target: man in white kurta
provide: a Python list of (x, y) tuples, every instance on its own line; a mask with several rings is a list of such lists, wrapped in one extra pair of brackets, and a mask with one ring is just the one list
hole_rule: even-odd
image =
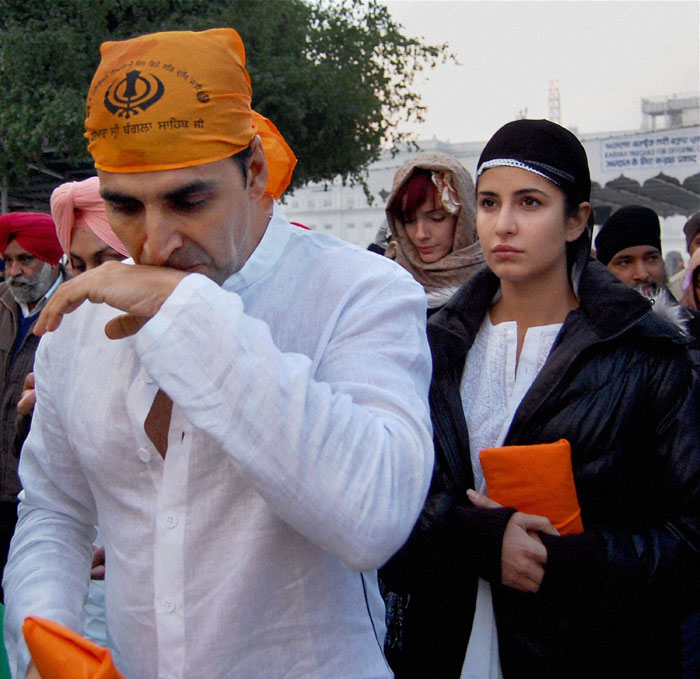
[[(25, 615), (39, 615), (80, 630), (95, 524), (103, 531), (106, 553), (106, 607), (116, 663), (128, 679), (391, 677), (382, 652), (384, 610), (374, 572), (404, 543), (422, 506), (433, 466), (427, 401), (430, 361), (424, 334), (425, 301), (421, 288), (398, 265), (339, 241), (295, 227), (261, 198), (267, 177), (259, 138), (252, 135), (245, 177), (231, 158), (180, 169), (131, 173), (107, 169), (111, 151), (92, 147), (111, 223), (132, 254), (136, 264), (109, 263), (70, 282), (40, 320), (40, 331), (60, 329), (43, 337), (37, 356), (37, 409), (20, 464), (25, 496), (5, 581), (7, 600), (5, 638), (15, 677), (24, 677), (29, 659), (19, 631)], [(173, 404), (162, 451), (144, 429), (158, 392)], [(209, 31), (186, 39), (207, 40)]]

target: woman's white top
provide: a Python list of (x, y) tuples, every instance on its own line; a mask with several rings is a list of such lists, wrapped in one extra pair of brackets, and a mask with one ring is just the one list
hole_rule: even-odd
[[(485, 482), (478, 455), (481, 449), (502, 446), (517, 409), (545, 362), (562, 324), (556, 324), (529, 328), (526, 333), (519, 360), (517, 356), (517, 323), (513, 321), (492, 325), (488, 312), (468, 353), (460, 389), (460, 393), (470, 438), (470, 453), (476, 491), (486, 493)], [(497, 633), (489, 582), (479, 578), (476, 606), (473, 624), (462, 672), (461, 679), (501, 679)]]

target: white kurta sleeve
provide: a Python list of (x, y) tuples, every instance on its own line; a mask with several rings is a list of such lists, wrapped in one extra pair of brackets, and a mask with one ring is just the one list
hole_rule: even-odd
[(82, 628), (84, 607), (90, 575), (91, 543), (95, 536), (96, 515), (93, 501), (84, 477), (73, 456), (54, 407), (51, 383), (43, 377), (48, 361), (46, 347), (50, 343), (42, 339), (35, 360), (35, 370), (37, 374), (37, 405), (34, 412), (31, 431), (24, 445), (19, 470), (22, 479), (31, 478), (29, 489), (20, 493), (19, 517), (3, 579), (6, 610), (4, 624), (4, 638), (13, 677), (24, 677), (30, 659), (21, 630), (26, 615), (37, 615), (51, 619), (79, 632)]
[(192, 425), (208, 434), (238, 465), (241, 473), (265, 499), (275, 513), (311, 541), (340, 558), (350, 569), (367, 570), (379, 567), (406, 541), (424, 501), (432, 472), (433, 454), (427, 399), (431, 364), (425, 333), (425, 300), (423, 290), (403, 271), (387, 276), (384, 269), (381, 276), (350, 291), (339, 300), (332, 320), (315, 318), (313, 300), (285, 314), (287, 324), (321, 324), (315, 334), (322, 339), (320, 358), (313, 361), (305, 354), (279, 351), (269, 325), (245, 313), (240, 295), (222, 289), (202, 275), (187, 276), (155, 316), (139, 331), (134, 346), (149, 374), (183, 411)]

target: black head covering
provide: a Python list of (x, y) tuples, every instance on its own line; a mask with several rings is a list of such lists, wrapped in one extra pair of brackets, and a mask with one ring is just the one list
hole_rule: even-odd
[(611, 215), (602, 227), (595, 240), (597, 259), (606, 265), (620, 251), (630, 247), (642, 245), (653, 246), (661, 252), (660, 227), (658, 215), (650, 208), (632, 205), (623, 207)]
[(564, 128), (548, 120), (517, 120), (504, 125), (491, 138), (483, 150), (478, 163), (477, 178), (490, 167), (509, 166), (519, 167), (543, 176), (556, 185), (577, 204), (589, 201), (591, 188), (590, 174), (585, 150), (576, 136)]

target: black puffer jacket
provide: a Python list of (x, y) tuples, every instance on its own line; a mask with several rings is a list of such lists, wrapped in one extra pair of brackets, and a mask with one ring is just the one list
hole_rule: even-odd
[(582, 272), (578, 292), (580, 307), (568, 315), (546, 363), (518, 408), (504, 444), (508, 445), (552, 442), (565, 437), (571, 444), (575, 479), (585, 530), (581, 535), (561, 537), (542, 536), (549, 554), (543, 584), (538, 594), (521, 593), (500, 585), (500, 559), (503, 531), (514, 509), (482, 510), (471, 505), (464, 492), (473, 485), (468, 438), (459, 390), (466, 355), (498, 288), (498, 280), (488, 269), (475, 276), (427, 326), (434, 362), (431, 402), (436, 446), (436, 470), (426, 506), (409, 541), (381, 572), (386, 589), (401, 594), (405, 608), (395, 606), (390, 619), (387, 653), (398, 678), (459, 678), (472, 623), (478, 576), (491, 581), (504, 677), (679, 677), (679, 618), (697, 604), (700, 584), (700, 396), (685, 345), (690, 338), (652, 313), (649, 302), (591, 259)]

